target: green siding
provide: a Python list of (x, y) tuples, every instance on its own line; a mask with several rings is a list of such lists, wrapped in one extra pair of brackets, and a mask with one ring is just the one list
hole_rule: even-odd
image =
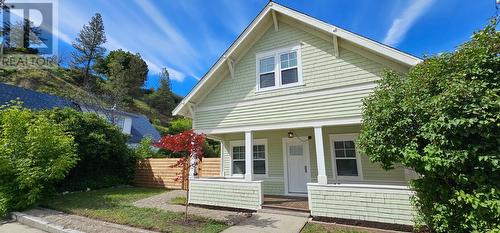
[(196, 204), (220, 206), (255, 210), (260, 209), (262, 199), (261, 190), (263, 184), (255, 182), (247, 183), (249, 182), (240, 182), (228, 181), (213, 179), (214, 180), (207, 179), (202, 180), (196, 180), (190, 181), (189, 203)]
[[(372, 84), (377, 80), (385, 67), (358, 54), (340, 47), (340, 58), (335, 57), (332, 41), (328, 41), (289, 25), (281, 22), (278, 32), (271, 27), (248, 51), (236, 64), (233, 78), (221, 77), (222, 81), (197, 106), (194, 120), (196, 129), (212, 129), (220, 127), (232, 127), (242, 125), (280, 123), (310, 120), (331, 119), (345, 117), (360, 116), (361, 99), (369, 94), (371, 89), (362, 89), (345, 93), (339, 93), (299, 98), (291, 98), (285, 101), (274, 101), (269, 97), (289, 96), (293, 94), (299, 94), (310, 93), (322, 90), (331, 91), (344, 87), (359, 87)], [(256, 53), (263, 52), (301, 42), (304, 85), (264, 92), (255, 93), (256, 79)], [(257, 105), (234, 106), (234, 104), (256, 100), (264, 100)]]
[(308, 185), (309, 199), (310, 203), (311, 215), (316, 217), (320, 216), (327, 217), (382, 222), (394, 224), (398, 224), (413, 225), (415, 214), (410, 201), (412, 192), (404, 188), (381, 188), (359, 187), (354, 188), (331, 185)]
[[(267, 139), (268, 165), (268, 176), (264, 178), (260, 177), (254, 179), (264, 181), (263, 188), (264, 194), (284, 194), (284, 171), (283, 150), (282, 139), (286, 137), (288, 130), (274, 130), (270, 131), (258, 131), (253, 134), (253, 139)], [(367, 156), (361, 155), (363, 179), (362, 183), (370, 183), (377, 184), (381, 183), (388, 184), (406, 184), (405, 176), (403, 168), (397, 168), (393, 170), (386, 171), (380, 168), (380, 166), (369, 161)], [(323, 127), (323, 133), (325, 160), (326, 170), (329, 182), (333, 182), (332, 157), (330, 146), (329, 134), (359, 133), (360, 125), (349, 126)], [(312, 128), (298, 129), (294, 130), (297, 136), (303, 137), (312, 136), (312, 138), (309, 142), (310, 164), (312, 182), (316, 182), (317, 172), (316, 152), (315, 148), (314, 133)], [(224, 142), (224, 171), (226, 176), (231, 175), (230, 141), (244, 140), (244, 133), (233, 133), (222, 135)]]

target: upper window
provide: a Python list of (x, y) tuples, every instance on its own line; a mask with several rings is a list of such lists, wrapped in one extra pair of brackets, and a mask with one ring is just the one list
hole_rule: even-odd
[[(259, 175), (266, 175), (266, 144), (264, 140), (254, 140), (253, 151), (253, 173)], [(232, 164), (232, 175), (238, 175), (245, 174), (245, 149), (244, 142), (240, 141), (235, 142), (231, 142)]]
[(332, 139), (334, 165), (335, 169), (336, 176), (340, 178), (355, 179), (361, 178), (361, 163), (360, 159), (356, 150), (355, 141), (356, 135), (350, 134), (344, 134), (340, 135), (333, 135), (331, 141)]
[(302, 80), (300, 58), (300, 46), (295, 46), (293, 47), (279, 49), (259, 54), (257, 54), (257, 69), (258, 73), (257, 82), (257, 91), (270, 90), (284, 87), (300, 85), (302, 84)]

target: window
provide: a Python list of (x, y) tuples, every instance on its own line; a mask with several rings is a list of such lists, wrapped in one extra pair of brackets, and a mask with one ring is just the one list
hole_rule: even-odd
[(297, 52), (295, 51), (293, 52), (282, 54), (280, 55), (281, 67), (281, 81), (282, 85), (285, 85), (298, 82), (298, 77), (297, 56)]
[(333, 135), (331, 140), (332, 140), (333, 155), (335, 171), (337, 177), (344, 178), (361, 178), (361, 166), (360, 159), (356, 151), (355, 141), (356, 135), (352, 134), (344, 134), (342, 135)]
[(274, 72), (275, 68), (274, 61), (274, 57), (268, 57), (270, 58), (265, 58), (260, 60), (260, 81), (259, 79), (260, 84), (259, 84), (261, 88), (271, 87), (275, 86), (275, 74)]
[[(232, 169), (232, 175), (240, 175), (245, 174), (245, 147), (243, 141), (238, 141), (236, 142), (231, 142)], [(255, 140), (253, 147), (253, 173), (259, 175), (266, 175), (266, 144), (265, 140)]]
[(302, 84), (300, 55), (300, 45), (292, 47), (279, 49), (265, 53), (257, 54), (257, 91), (270, 90), (285, 87), (301, 85)]

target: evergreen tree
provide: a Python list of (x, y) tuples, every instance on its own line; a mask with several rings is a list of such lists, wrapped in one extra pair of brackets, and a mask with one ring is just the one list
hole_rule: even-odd
[(159, 74), (160, 78), (160, 85), (158, 89), (153, 93), (149, 96), (148, 100), (149, 104), (159, 112), (168, 116), (172, 116), (171, 115), (172, 110), (176, 107), (176, 103), (174, 95), (171, 89), (170, 77), (167, 69), (163, 68), (161, 73)]
[(78, 36), (72, 44), (76, 51), (72, 53), (73, 60), (72, 62), (74, 66), (78, 67), (82, 67), (82, 72), (85, 84), (90, 84), (89, 76), (92, 63), (103, 56), (105, 49), (102, 45), (106, 42), (106, 39), (102, 17), (98, 12), (91, 19), (88, 25), (84, 25)]

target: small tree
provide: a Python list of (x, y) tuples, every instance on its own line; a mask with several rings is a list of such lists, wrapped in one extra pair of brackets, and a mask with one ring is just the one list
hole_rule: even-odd
[(360, 148), (369, 156), (371, 161), (380, 163), (384, 168), (391, 169), (398, 162), (422, 175), (411, 183), (416, 192), (416, 206), (423, 220), (435, 232), (500, 232), (500, 226), (500, 52), (500, 33), (496, 29), (496, 21), (484, 29), (474, 34), (472, 40), (462, 45), (454, 52), (431, 57), (415, 67), (405, 76), (392, 72), (386, 74), (373, 94), (365, 100), (363, 111), (363, 123), (359, 141)]
[[(183, 189), (187, 191), (186, 194), (186, 200), (188, 199), (189, 193), (189, 177), (195, 174), (196, 167), (201, 160), (203, 156), (203, 145), (205, 141), (205, 136), (202, 134), (196, 134), (193, 130), (189, 130), (175, 135), (167, 135), (161, 138), (155, 145), (156, 146), (170, 151), (176, 153), (183, 153), (184, 156), (179, 159), (176, 164), (171, 167), (181, 167), (182, 169), (181, 173), (177, 176), (176, 181), (181, 180)], [(187, 220), (188, 214), (188, 203), (186, 203), (185, 217)]]

